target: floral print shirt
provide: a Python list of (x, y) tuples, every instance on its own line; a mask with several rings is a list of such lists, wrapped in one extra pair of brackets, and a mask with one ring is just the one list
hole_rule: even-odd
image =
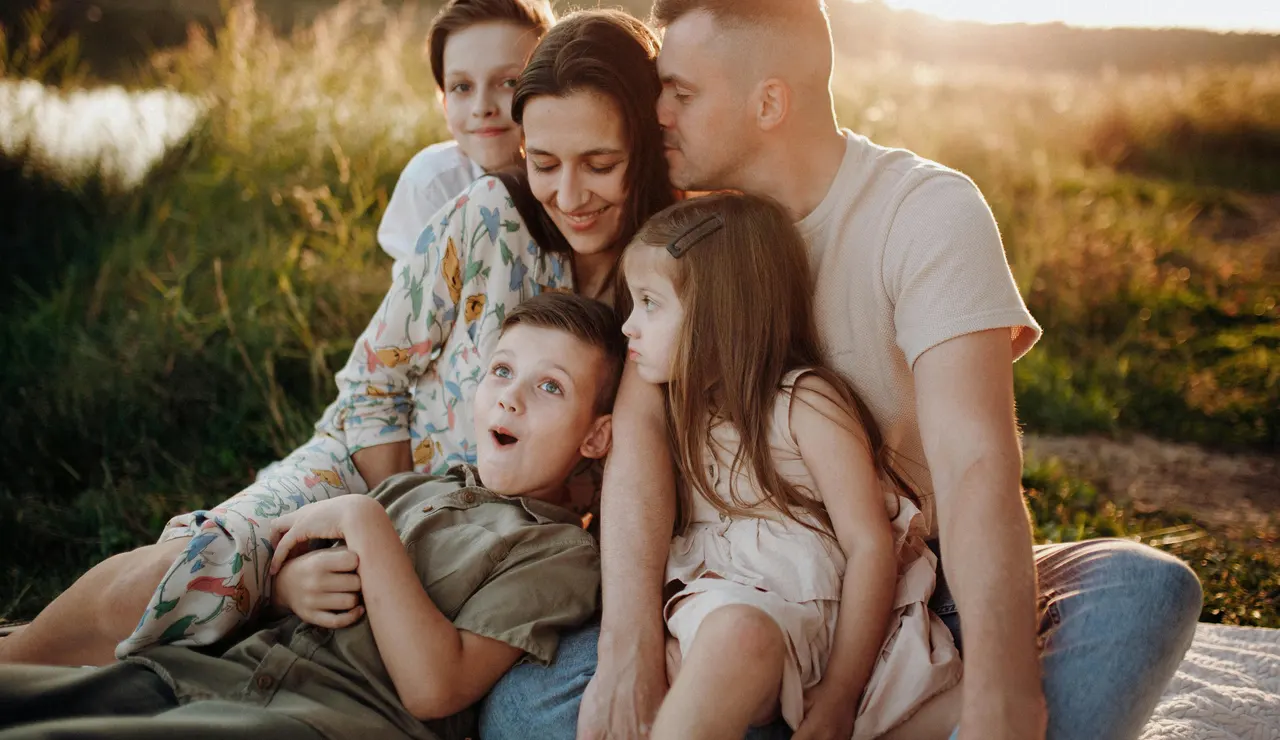
[(410, 440), (415, 471), (443, 476), (454, 464), (475, 464), (475, 440), (472, 426), (474, 394), (507, 312), (520, 302), (545, 290), (572, 290), (572, 270), (567, 256), (543, 251), (531, 237), (505, 185), (495, 177), (483, 177), (440, 211), (418, 238), (413, 253), (396, 263), (392, 286), (367, 329), (356, 342), (347, 364), (336, 376), (339, 395), (317, 425), (317, 430), (341, 440), (352, 453), (368, 447)]

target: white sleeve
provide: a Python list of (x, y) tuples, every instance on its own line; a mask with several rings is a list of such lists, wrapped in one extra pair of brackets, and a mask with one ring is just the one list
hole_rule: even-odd
[(396, 261), (404, 259), (413, 253), (418, 237), (429, 224), (431, 219), (458, 193), (449, 193), (438, 177), (424, 183), (407, 177), (403, 173), (393, 192), (378, 228), (377, 236), (380, 246)]

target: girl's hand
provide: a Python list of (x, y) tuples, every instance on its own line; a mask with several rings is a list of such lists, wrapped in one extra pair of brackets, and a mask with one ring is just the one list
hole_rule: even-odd
[(836, 685), (823, 679), (805, 694), (805, 714), (792, 740), (847, 740), (853, 736), (859, 696), (851, 696), (848, 687)]
[(359, 562), (356, 554), (345, 547), (339, 546), (306, 553), (287, 561), (273, 581), (272, 606), (294, 613), (305, 622), (327, 629), (337, 629), (351, 625), (363, 616), (364, 608), (359, 604), (360, 590), (360, 579), (356, 571)]
[(386, 516), (385, 512), (377, 502), (365, 496), (351, 494), (309, 504), (272, 522), (271, 537), (276, 544), (270, 568), (270, 575), (275, 576), (289, 557), (290, 552), (298, 545), (317, 539), (344, 540), (349, 527), (362, 518), (376, 513)]

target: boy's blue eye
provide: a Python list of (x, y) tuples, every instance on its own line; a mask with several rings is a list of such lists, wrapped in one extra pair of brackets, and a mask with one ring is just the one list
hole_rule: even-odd
[(658, 306), (650, 297), (646, 296), (642, 298), (641, 302), (646, 312), (654, 310)]
[(558, 383), (552, 380), (548, 380), (539, 385), (540, 389), (546, 392), (559, 395), (562, 391)]
[(513, 89), (517, 86), (518, 80), (514, 78), (510, 78), (503, 80), (502, 85), (510, 89)]
[(492, 374), (497, 377), (506, 379), (511, 377), (511, 371), (506, 365), (497, 365), (492, 370)]
[(461, 83), (456, 83), (450, 87), (450, 91), (455, 93), (464, 92), (469, 92), (471, 87), (469, 83), (463, 83), (459, 82)]

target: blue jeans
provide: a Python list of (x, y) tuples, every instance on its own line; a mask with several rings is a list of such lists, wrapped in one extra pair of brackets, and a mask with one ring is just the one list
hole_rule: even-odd
[[(1036, 547), (1035, 552), (1039, 582), (1039, 627), (1044, 689), (1049, 713), (1048, 736), (1050, 740), (1130, 740), (1137, 738), (1192, 640), (1202, 601), (1201, 585), (1192, 570), (1176, 558), (1131, 541), (1110, 539)], [(548, 667), (526, 664), (516, 667), (500, 680), (481, 707), (481, 735), (484, 740), (574, 739), (580, 699), (596, 668), (599, 623), (564, 635), (555, 661)], [(933, 604), (961, 646), (959, 618), (944, 592)], [(768, 740), (791, 736), (783, 722), (750, 731), (748, 740)]]

